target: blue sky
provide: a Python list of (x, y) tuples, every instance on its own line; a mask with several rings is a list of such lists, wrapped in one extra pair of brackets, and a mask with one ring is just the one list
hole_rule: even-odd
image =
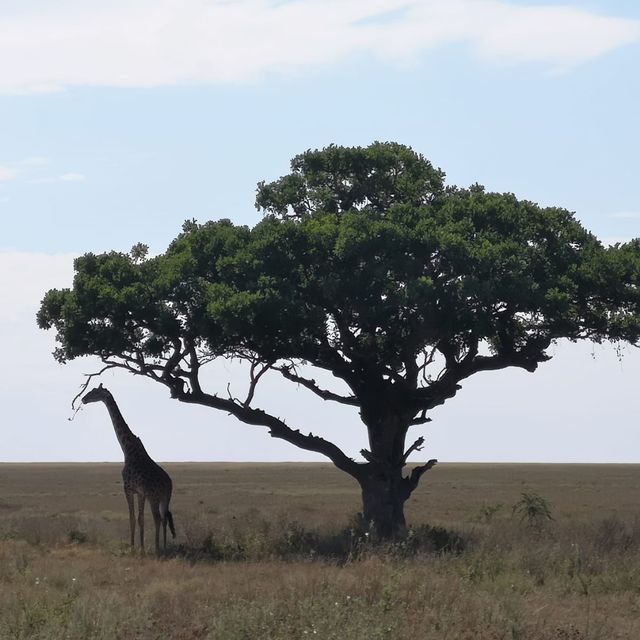
[[(32, 317), (45, 289), (70, 284), (72, 256), (86, 251), (127, 250), (139, 240), (162, 252), (185, 220), (227, 217), (250, 226), (260, 219), (252, 204), (257, 181), (283, 175), (293, 154), (329, 144), (365, 145), (375, 140), (396, 140), (410, 145), (446, 172), (449, 183), (465, 185), (475, 182), (528, 199), (573, 210), (587, 227), (609, 242), (640, 236), (640, 109), (640, 5), (630, 1), (374, 0), (221, 1), (203, 0), (64, 1), (11, 0), (0, 7), (0, 291), (5, 302), (0, 313), (0, 334), (8, 338), (13, 365), (0, 372), (0, 397), (7, 415), (3, 460), (119, 459), (120, 453), (101, 412), (94, 406), (67, 424), (68, 405), (85, 373), (96, 368), (89, 360), (59, 368), (50, 357), (53, 336), (37, 330)], [(620, 365), (611, 350), (560, 344), (555, 359), (533, 376), (509, 371), (472, 381), (429, 424), (429, 455), (446, 460), (586, 460), (640, 462), (639, 410), (632, 394), (640, 359), (631, 348)], [(161, 390), (122, 375), (106, 381), (138, 423), (132, 425), (159, 459), (309, 459), (290, 445), (271, 442), (265, 432), (234, 423), (225, 416), (174, 406)], [(364, 446), (356, 416), (322, 405), (308, 428), (339, 440), (351, 453)], [(308, 421), (308, 397), (273, 380), (272, 390), (302, 422)], [(175, 447), (173, 421), (186, 422), (191, 430)], [(599, 437), (605, 420), (610, 439)], [(585, 433), (576, 449), (576, 433)]]

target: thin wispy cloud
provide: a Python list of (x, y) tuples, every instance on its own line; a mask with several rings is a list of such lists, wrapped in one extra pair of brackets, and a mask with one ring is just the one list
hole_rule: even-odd
[(270, 73), (297, 73), (338, 63), (352, 56), (369, 56), (388, 63), (413, 62), (428, 52), (447, 45), (459, 44), (484, 59), (510, 64), (539, 63), (549, 70), (561, 73), (622, 46), (640, 40), (640, 21), (598, 15), (582, 9), (560, 6), (517, 6), (501, 0), (300, 0), (277, 4), (269, 0), (237, 0), (228, 3), (205, 0), (134, 0), (95, 4), (73, 0), (51, 8), (24, 9), (0, 19), (0, 91), (6, 93), (48, 92), (71, 86), (147, 87), (201, 83), (247, 83)]
[(43, 175), (44, 171), (50, 170), (50, 159), (45, 157), (37, 156), (32, 156), (0, 165), (0, 183), (6, 183), (10, 182), (36, 184), (73, 183), (86, 181), (86, 177), (83, 173), (70, 171), (53, 175)]
[(44, 157), (40, 156), (31, 156), (19, 161), (19, 165), (27, 167), (40, 167), (47, 166), (50, 162), (49, 158)]
[(17, 161), (5, 162), (5, 164), (0, 164), (0, 183), (18, 181), (26, 179), (35, 172), (49, 164), (49, 159), (38, 156), (30, 156)]
[(29, 181), (32, 184), (43, 184), (66, 183), (83, 182), (87, 179), (84, 174), (73, 172), (66, 173), (55, 176), (48, 176), (40, 178), (35, 178)]

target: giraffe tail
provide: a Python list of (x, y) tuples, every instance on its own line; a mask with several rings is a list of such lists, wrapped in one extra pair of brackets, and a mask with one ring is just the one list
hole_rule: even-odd
[(174, 526), (173, 517), (170, 511), (167, 510), (166, 515), (168, 524), (173, 538), (177, 537), (176, 536), (175, 528)]

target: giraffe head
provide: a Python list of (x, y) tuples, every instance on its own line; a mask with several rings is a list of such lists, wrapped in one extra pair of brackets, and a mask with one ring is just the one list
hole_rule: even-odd
[(101, 384), (99, 386), (93, 389), (86, 394), (82, 399), (82, 403), (84, 404), (101, 401), (110, 396), (110, 392)]

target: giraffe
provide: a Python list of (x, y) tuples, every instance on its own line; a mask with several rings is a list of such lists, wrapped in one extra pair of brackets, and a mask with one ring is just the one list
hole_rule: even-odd
[(145, 500), (149, 502), (155, 526), (155, 546), (156, 554), (160, 552), (159, 535), (161, 523), (163, 530), (163, 544), (166, 549), (166, 530), (168, 524), (174, 539), (176, 534), (169, 506), (172, 490), (172, 482), (170, 477), (147, 453), (139, 437), (132, 433), (124, 419), (111, 393), (101, 384), (82, 397), (82, 404), (102, 401), (108, 410), (117, 438), (124, 454), (124, 466), (122, 472), (125, 496), (128, 504), (130, 525), (131, 547), (134, 547), (135, 522), (134, 505), (134, 494), (138, 494), (138, 518), (140, 546), (144, 551), (144, 512)]

